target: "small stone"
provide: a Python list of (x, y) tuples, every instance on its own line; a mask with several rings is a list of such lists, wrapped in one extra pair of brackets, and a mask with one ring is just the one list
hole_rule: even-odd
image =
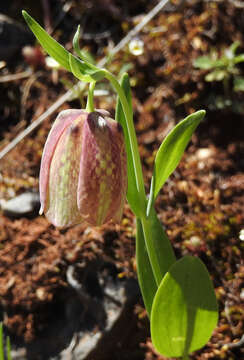
[(243, 302), (244, 298), (244, 287), (241, 291), (240, 296), (240, 298)]
[(45, 289), (41, 288), (38, 288), (36, 291), (36, 295), (38, 299), (42, 301), (46, 300), (46, 294)]
[(202, 148), (198, 150), (197, 149), (196, 156), (198, 160), (203, 160), (208, 158), (213, 155), (213, 150), (208, 148)]
[(192, 246), (197, 247), (201, 245), (201, 239), (197, 236), (192, 236), (189, 241), (190, 241), (191, 245), (194, 245)]
[(1, 201), (0, 205), (3, 211), (4, 215), (14, 218), (18, 218), (24, 216), (33, 216), (38, 214), (38, 209), (39, 211), (40, 205), (39, 194), (31, 192), (26, 192), (7, 201)]

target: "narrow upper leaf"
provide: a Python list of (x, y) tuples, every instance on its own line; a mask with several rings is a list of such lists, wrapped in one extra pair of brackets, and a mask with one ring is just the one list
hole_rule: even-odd
[(23, 10), (22, 13), (25, 20), (27, 24), (34, 34), (42, 46), (50, 56), (54, 58), (59, 64), (69, 71), (71, 71), (71, 69), (69, 63), (69, 52), (46, 32), (27, 12)]
[(80, 80), (87, 82), (96, 81), (102, 79), (104, 76), (104, 70), (101, 69), (93, 65), (79, 60), (70, 53), (44, 30), (25, 10), (22, 13), (29, 27), (32, 31), (42, 46), (48, 54), (52, 57), (62, 66), (69, 71), (73, 72), (74, 75)]
[(154, 199), (155, 199), (160, 189), (171, 174), (175, 170), (191, 137), (194, 131), (198, 125), (205, 115), (205, 110), (200, 110), (188, 116), (188, 117), (183, 120), (176, 126), (173, 129), (167, 136), (164, 140), (159, 149), (156, 156), (154, 169), (155, 185), (153, 190), (154, 192)]
[(81, 49), (80, 48), (79, 43), (80, 29), (80, 25), (79, 25), (73, 39), (73, 47), (76, 53), (84, 62), (89, 63), (89, 65), (95, 69), (99, 69), (94, 65), (95, 63), (95, 62), (93, 58), (90, 53)]

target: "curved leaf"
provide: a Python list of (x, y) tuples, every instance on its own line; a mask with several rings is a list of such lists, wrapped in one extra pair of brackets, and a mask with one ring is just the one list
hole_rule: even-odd
[(27, 12), (23, 10), (22, 14), (27, 24), (36, 37), (39, 42), (49, 55), (55, 59), (58, 63), (66, 69), (66, 70), (71, 71), (71, 69), (69, 63), (69, 52), (46, 32)]
[(86, 63), (82, 62), (71, 54), (69, 54), (69, 61), (71, 70), (74, 75), (75, 76), (80, 80), (86, 82), (91, 82), (101, 80), (104, 76), (105, 72), (101, 69), (95, 70), (87, 65)]
[(211, 336), (213, 329), (216, 327), (218, 319), (218, 308), (212, 283), (205, 265), (197, 257), (187, 256), (174, 263), (163, 279), (155, 296), (152, 308), (151, 321), (151, 332), (153, 344), (158, 351), (165, 356), (170, 357), (177, 357), (184, 356), (204, 346)]
[(176, 168), (191, 137), (194, 131), (198, 125), (205, 115), (205, 110), (200, 110), (190, 115), (175, 126), (171, 132), (167, 136), (164, 140), (159, 149), (156, 155), (155, 161), (154, 172), (154, 180), (155, 184), (152, 188), (154, 200), (155, 199), (159, 191), (165, 182), (175, 169)]
[(83, 81), (88, 82), (100, 80), (104, 77), (104, 70), (101, 69), (91, 64), (79, 60), (70, 53), (44, 30), (27, 12), (23, 10), (22, 13), (25, 20), (27, 24), (38, 40), (47, 53), (52, 57), (62, 66), (67, 70), (72, 72), (78, 79)]
[(85, 50), (80, 49), (79, 43), (80, 29), (80, 25), (79, 25), (73, 39), (73, 47), (76, 53), (84, 62), (89, 63), (89, 65), (95, 69), (99, 69), (94, 65), (95, 63), (94, 59), (92, 56), (88, 51), (83, 51)]

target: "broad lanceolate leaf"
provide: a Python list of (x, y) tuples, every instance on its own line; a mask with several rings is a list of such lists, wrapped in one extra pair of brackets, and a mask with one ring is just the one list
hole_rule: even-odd
[(155, 185), (152, 189), (155, 199), (159, 191), (165, 182), (177, 166), (189, 141), (194, 131), (200, 122), (204, 117), (206, 112), (204, 110), (200, 110), (190, 115), (179, 123), (174, 128), (167, 136), (164, 140), (159, 149), (156, 156), (153, 176), (154, 176)]
[(153, 302), (151, 318), (151, 332), (153, 344), (158, 351), (165, 356), (170, 357), (181, 357), (201, 348), (207, 343), (218, 320), (218, 308), (214, 291), (208, 272), (204, 264), (197, 257), (186, 256), (173, 264), (163, 279), (161, 284), (158, 289)]
[(76, 58), (46, 32), (25, 10), (22, 13), (29, 27), (32, 31), (42, 46), (48, 54), (52, 57), (62, 66), (67, 70), (73, 72), (76, 77), (81, 80), (88, 82), (96, 80), (100, 80), (103, 76), (104, 70), (97, 68), (93, 65), (88, 64), (80, 61)]
[[(127, 158), (127, 169), (128, 183), (127, 196), (127, 200), (130, 205), (133, 212), (138, 216), (139, 216), (141, 212), (140, 207), (140, 201), (135, 179), (136, 179), (132, 156), (129, 138), (128, 130), (126, 124), (126, 120), (121, 103), (118, 96), (116, 110), (115, 119), (122, 125), (124, 133), (126, 146)], [(132, 103), (130, 87), (129, 78), (128, 74), (125, 73), (122, 78), (121, 82), (121, 86), (125, 93), (127, 100), (132, 112), (133, 111), (132, 107)]]
[(151, 264), (148, 255), (145, 242), (141, 221), (137, 217), (137, 221), (136, 228), (137, 229), (136, 236), (136, 255), (137, 269), (138, 279), (145, 306), (150, 319), (152, 303), (157, 290), (157, 286), (152, 270)]

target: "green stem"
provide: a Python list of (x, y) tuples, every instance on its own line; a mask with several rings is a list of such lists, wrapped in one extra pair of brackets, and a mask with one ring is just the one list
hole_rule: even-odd
[(136, 180), (137, 189), (142, 199), (146, 207), (146, 196), (143, 177), (141, 164), (136, 135), (134, 126), (133, 121), (133, 115), (128, 104), (126, 97), (123, 90), (118, 81), (110, 72), (106, 71), (105, 77), (109, 80), (112, 85), (117, 93), (120, 99), (123, 110), (125, 115), (126, 121), (129, 137), (130, 144), (132, 152), (133, 165), (134, 165)]
[(176, 260), (173, 248), (165, 232), (161, 223), (158, 218), (154, 207), (152, 207), (147, 217), (141, 218), (141, 222), (145, 241), (147, 251), (155, 281), (158, 287), (162, 280), (162, 279), (171, 266)]
[(182, 360), (190, 360), (189, 356), (188, 355), (184, 355), (182, 358)]
[(94, 90), (96, 83), (95, 81), (89, 84), (89, 88), (88, 93), (86, 109), (87, 112), (94, 112), (94, 104), (93, 100), (94, 96)]

